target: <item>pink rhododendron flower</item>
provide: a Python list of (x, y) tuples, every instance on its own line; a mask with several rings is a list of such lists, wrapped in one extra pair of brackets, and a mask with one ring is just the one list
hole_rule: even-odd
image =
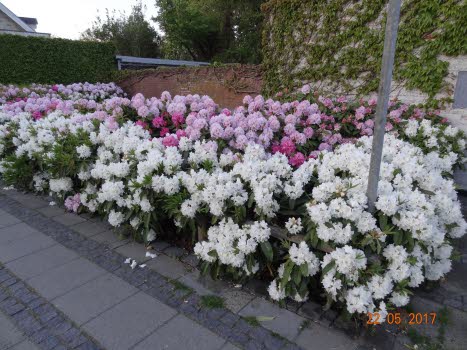
[(168, 135), (163, 138), (162, 143), (165, 147), (176, 147), (179, 145), (179, 141), (176, 136), (172, 135)]
[(186, 137), (187, 135), (186, 131), (181, 129), (177, 129), (179, 130), (176, 130), (176, 135), (178, 139), (183, 138), (181, 137)]
[(143, 105), (144, 106), (140, 106), (137, 111), (138, 115), (144, 118), (148, 116), (149, 112), (149, 111), (148, 107)]
[(170, 132), (169, 128), (165, 127), (163, 127), (160, 131), (160, 136), (163, 137), (169, 133)]
[(142, 120), (139, 120), (135, 122), (135, 124), (143, 128), (144, 129), (146, 129), (148, 126), (148, 124)]
[(153, 119), (151, 123), (155, 128), (159, 128), (165, 126), (167, 124), (163, 117), (157, 117)]
[(42, 116), (41, 112), (37, 111), (36, 111), (32, 113), (32, 118), (33, 116), (34, 120), (38, 120), (42, 118)]
[(185, 118), (184, 118), (183, 114), (175, 114), (171, 117), (173, 124), (176, 126), (174, 127), (178, 127), (180, 126), (185, 122)]
[(72, 212), (77, 213), (78, 210), (80, 205), (81, 205), (80, 194), (78, 193), (73, 196), (71, 196), (67, 197), (64, 203), (65, 206), (68, 211)]
[(321, 143), (318, 148), (319, 151), (325, 151), (323, 150), (332, 151), (332, 146), (330, 144), (326, 143)]
[(284, 138), (281, 143), (280, 148), (280, 152), (286, 155), (291, 155), (294, 151), (295, 153), (295, 144), (289, 139)]
[(304, 163), (306, 159), (306, 158), (302, 153), (298, 152), (293, 156), (294, 157), (289, 158), (289, 164), (293, 166), (298, 167)]

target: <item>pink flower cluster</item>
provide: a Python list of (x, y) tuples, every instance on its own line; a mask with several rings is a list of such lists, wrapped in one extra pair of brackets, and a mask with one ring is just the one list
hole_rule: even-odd
[[(56, 110), (70, 117), (77, 122), (95, 119), (100, 120), (109, 130), (116, 130), (122, 122), (129, 120), (150, 132), (153, 138), (162, 138), (162, 143), (167, 147), (177, 147), (181, 138), (186, 137), (192, 140), (210, 140), (217, 145), (218, 152), (240, 152), (250, 144), (259, 144), (272, 153), (281, 153), (287, 156), (291, 165), (297, 167), (304, 163), (309, 157), (314, 158), (324, 151), (332, 151), (336, 145), (348, 142), (353, 142), (359, 137), (373, 134), (376, 99), (350, 101), (345, 97), (331, 98), (315, 95), (309, 85), (305, 85), (298, 93), (290, 95), (280, 94), (284, 100), (265, 99), (261, 94), (255, 97), (245, 96), (242, 105), (232, 109), (221, 109), (210, 97), (197, 95), (173, 96), (168, 92), (163, 92), (160, 98), (153, 97), (148, 99), (139, 93), (128, 99), (115, 84), (86, 84), (80, 84), (47, 86), (43, 85), (33, 85), (29, 88), (19, 88), (12, 86), (0, 86), (0, 105), (4, 113), (11, 116), (23, 112), (29, 112), (36, 120)], [(391, 100), (386, 128), (387, 131), (398, 132), (402, 130), (405, 120), (430, 118), (438, 122), (445, 122), (438, 117), (435, 112), (427, 114), (420, 109)]]
[[(71, 115), (76, 109), (80, 112), (85, 112), (104, 109), (104, 105), (97, 101), (105, 101), (112, 97), (123, 96), (123, 90), (113, 83), (103, 84), (76, 83), (69, 85), (55, 85), (51, 86), (34, 84), (27, 88), (21, 88), (10, 85), (0, 85), (0, 105), (2, 105), (2, 111), (8, 115), (13, 116), (22, 112), (27, 112), (32, 114), (34, 119), (40, 119), (44, 116), (54, 111), (60, 111), (65, 115)], [(119, 97), (119, 103), (121, 103), (121, 97)]]
[(76, 213), (81, 205), (80, 194), (78, 193), (73, 196), (71, 196), (67, 197), (64, 203), (65, 207), (68, 211)]

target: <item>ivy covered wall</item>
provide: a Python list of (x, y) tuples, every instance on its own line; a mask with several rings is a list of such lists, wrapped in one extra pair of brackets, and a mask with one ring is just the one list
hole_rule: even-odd
[[(263, 34), (263, 57), (265, 88), (266, 92), (273, 93), (281, 89), (297, 87), (306, 82), (312, 82), (316, 87), (324, 92), (366, 95), (376, 91), (378, 86), (384, 36), (385, 16), (387, 0), (306, 0), (271, 0), (261, 6), (266, 18)], [(436, 104), (437, 100), (444, 101), (452, 97), (453, 80), (450, 76), (449, 57), (467, 55), (467, 0), (402, 0), (401, 17), (395, 62), (393, 89), (406, 90), (417, 90), (425, 96), (425, 103)]]

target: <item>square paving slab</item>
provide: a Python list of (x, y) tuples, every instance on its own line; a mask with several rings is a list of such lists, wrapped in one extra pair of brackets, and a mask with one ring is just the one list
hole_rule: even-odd
[(7, 267), (19, 277), (22, 279), (27, 279), (43, 273), (53, 268), (63, 265), (70, 261), (78, 258), (78, 255), (74, 252), (60, 245), (54, 245), (54, 246), (47, 248), (15, 260), (7, 264)]
[(133, 294), (138, 293), (137, 289), (115, 276), (110, 274), (105, 274), (77, 288), (54, 300), (53, 304), (66, 314), (78, 324), (82, 324), (90, 320), (106, 310), (119, 303), (126, 298)]
[[(46, 248), (56, 244), (56, 242), (50, 238), (36, 231), (36, 233), (30, 234), (23, 237), (19, 239), (15, 239), (0, 243), (0, 262), (6, 263)], [(10, 229), (10, 233), (15, 231), (14, 226), (6, 227), (6, 229)]]
[(87, 260), (82, 258), (80, 258), (58, 267), (50, 270), (29, 280), (28, 283), (40, 293), (41, 295), (49, 300), (64, 294), (77, 287), (105, 273), (105, 271)]
[[(145, 294), (141, 292), (132, 296), (84, 325), (83, 328), (98, 341), (108, 350), (126, 350), (143, 340), (155, 330), (177, 314), (175, 310)], [(179, 328), (179, 332), (184, 331)], [(152, 347), (147, 349), (153, 349)]]
[(1, 212), (0, 210), (0, 228), (1, 228), (15, 224), (19, 223), (22, 221), (20, 220), (14, 216), (2, 210)]
[(299, 316), (298, 315), (269, 302), (261, 298), (255, 298), (238, 313), (242, 316), (256, 317), (260, 316), (273, 317), (273, 319), (261, 322), (262, 326), (275, 332), (289, 339), (293, 339), (298, 335), (300, 327), (305, 319)]
[(145, 350), (149, 349), (154, 350), (171, 350), (188, 349), (188, 345), (190, 350), (218, 350), (225, 342), (225, 340), (203, 327), (193, 321), (182, 315), (177, 315), (177, 316), (164, 325), (140, 343), (133, 349), (138, 350)]
[(0, 245), (5, 245), (17, 241), (17, 240), (32, 234), (39, 234), (41, 233), (25, 223), (21, 222), (20, 223), (9, 226), (8, 227), (0, 228)]

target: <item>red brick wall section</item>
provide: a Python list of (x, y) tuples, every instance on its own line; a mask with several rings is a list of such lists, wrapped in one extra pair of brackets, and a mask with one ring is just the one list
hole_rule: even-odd
[(243, 96), (248, 95), (255, 96), (261, 93), (262, 85), (262, 78), (260, 66), (252, 65), (226, 65), (217, 67), (212, 66), (206, 67), (190, 67), (162, 68), (140, 71), (131, 72), (127, 77), (117, 82), (128, 95), (132, 96), (137, 93), (141, 93), (146, 97), (160, 97), (163, 91), (169, 91), (172, 96), (177, 95), (197, 94), (210, 96), (220, 107), (232, 108), (242, 104)]

